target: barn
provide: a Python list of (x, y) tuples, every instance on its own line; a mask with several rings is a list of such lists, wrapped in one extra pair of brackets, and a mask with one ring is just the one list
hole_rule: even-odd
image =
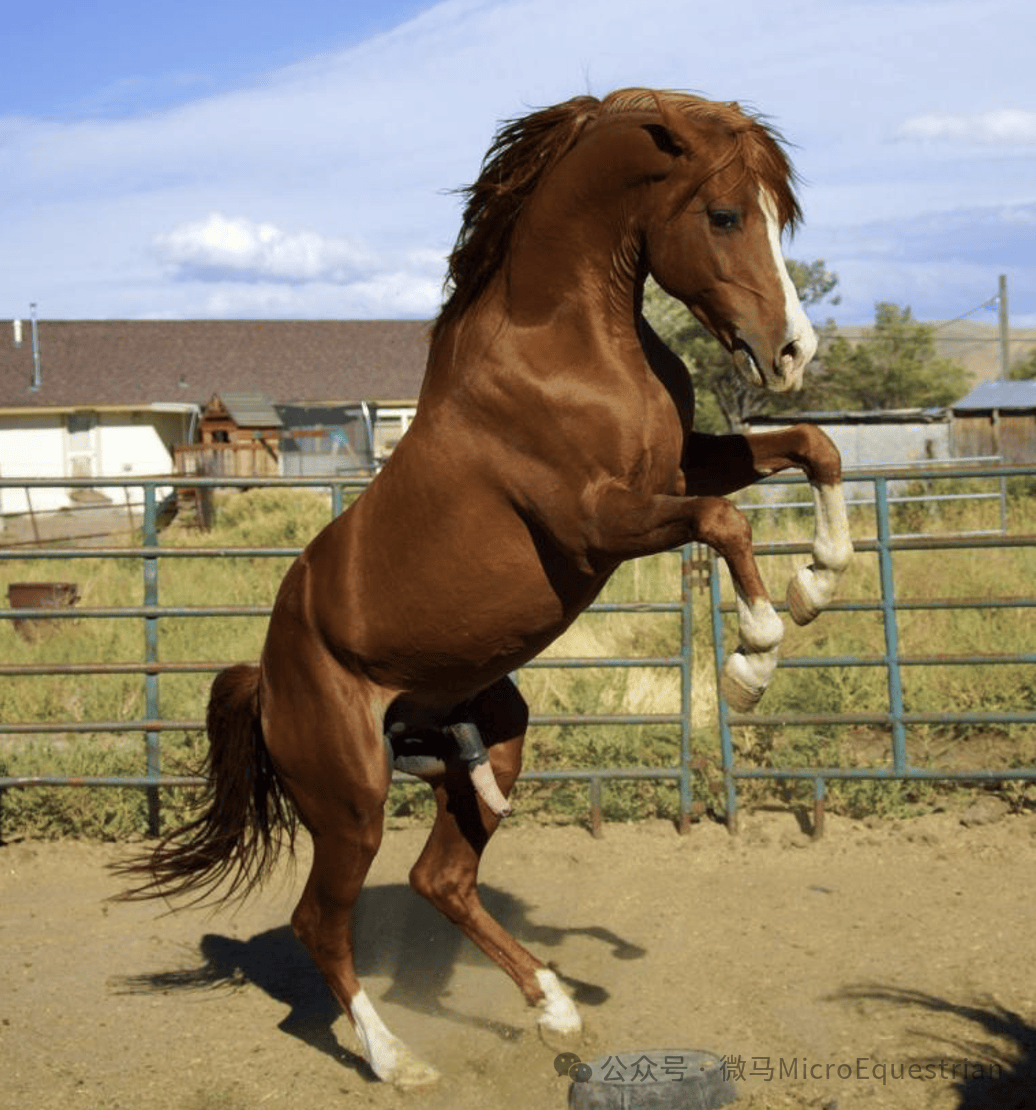
[(953, 455), (950, 411), (942, 408), (909, 408), (905, 409), (850, 412), (820, 412), (750, 417), (748, 423), (750, 431), (772, 430), (800, 422), (817, 425), (828, 434), (839, 449), (845, 468), (899, 467), (931, 461), (948, 459)]
[(953, 448), (955, 456), (995, 456), (1005, 464), (1028, 464), (1036, 461), (1036, 380), (995, 380), (981, 383), (967, 396), (952, 406), (953, 422)]
[[(284, 423), (277, 406), (339, 406), (382, 401), (387, 413), (407, 412), (418, 395), (427, 357), (428, 323), (420, 321), (166, 320), (104, 321), (40, 321), (33, 331), (16, 319), (0, 326), (0, 474), (3, 478), (156, 476), (175, 472), (177, 448), (198, 441), (203, 416), (213, 403), (250, 397)], [(35, 510), (69, 507), (73, 494), (61, 488), (33, 492)], [(0, 514), (24, 512), (28, 507), (23, 489), (0, 489)], [(98, 495), (122, 502), (123, 491), (100, 487)]]

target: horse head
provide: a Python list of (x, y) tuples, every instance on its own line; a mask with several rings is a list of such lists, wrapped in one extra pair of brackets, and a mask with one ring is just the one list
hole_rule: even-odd
[(790, 278), (781, 250), (781, 231), (795, 223), (800, 212), (792, 190), (793, 171), (774, 132), (733, 105), (714, 103), (679, 94), (654, 94), (660, 120), (644, 125), (654, 172), (642, 221), (646, 268), (669, 294), (679, 299), (732, 354), (736, 368), (746, 381), (779, 393), (800, 388), (804, 368), (816, 353), (817, 339)]

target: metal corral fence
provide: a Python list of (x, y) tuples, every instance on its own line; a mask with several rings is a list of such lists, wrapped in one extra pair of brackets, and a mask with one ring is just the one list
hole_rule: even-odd
[[(747, 779), (802, 780), (813, 783), (815, 830), (821, 832), (826, 782), (851, 778), (897, 779), (1036, 780), (1036, 768), (961, 772), (920, 769), (909, 765), (905, 727), (920, 723), (978, 725), (1036, 723), (1036, 712), (990, 713), (911, 713), (904, 711), (901, 669), (910, 666), (1036, 662), (1033, 653), (905, 657), (900, 653), (896, 613), (905, 609), (1034, 607), (1036, 598), (910, 599), (897, 598), (892, 557), (896, 551), (1036, 546), (1036, 536), (986, 535), (894, 536), (890, 529), (888, 477), (858, 472), (846, 480), (873, 484), (877, 537), (854, 541), (857, 551), (877, 553), (882, 597), (871, 601), (836, 602), (830, 610), (881, 614), (886, 651), (874, 657), (785, 658), (781, 667), (881, 667), (887, 672), (888, 707), (865, 713), (736, 715), (719, 699), (719, 743), (729, 825), (736, 830), (739, 782)], [(0, 801), (5, 790), (41, 786), (111, 786), (141, 789), (147, 792), (150, 833), (161, 830), (160, 789), (203, 784), (198, 777), (168, 774), (162, 766), (162, 734), (204, 730), (203, 719), (170, 719), (161, 712), (160, 682), (163, 675), (214, 673), (235, 661), (163, 662), (159, 657), (159, 622), (169, 618), (265, 617), (270, 605), (168, 606), (159, 602), (160, 567), (168, 559), (267, 558), (298, 554), (299, 547), (162, 546), (159, 531), (160, 493), (174, 487), (309, 487), (331, 491), (331, 515), (341, 513), (347, 492), (365, 486), (366, 479), (243, 479), (162, 477), (102, 480), (105, 488), (127, 485), (145, 488), (141, 543), (122, 547), (0, 547), (0, 565), (27, 559), (39, 563), (42, 575), (48, 561), (103, 558), (139, 560), (143, 585), (143, 604), (98, 608), (13, 605), (4, 615), (12, 621), (122, 619), (142, 622), (145, 658), (138, 662), (101, 660), (71, 665), (0, 663), (0, 680), (38, 676), (139, 675), (144, 685), (145, 716), (136, 720), (0, 721), (0, 737), (65, 734), (128, 733), (142, 736), (142, 774), (129, 776), (83, 777), (41, 774), (0, 778)], [(582, 781), (588, 784), (591, 828), (600, 832), (603, 786), (607, 781), (643, 779), (675, 781), (679, 798), (678, 826), (684, 831), (705, 806), (694, 798), (693, 784), (703, 765), (691, 753), (693, 595), (705, 577), (709, 579), (716, 671), (724, 661), (724, 616), (734, 608), (723, 596), (714, 556), (690, 545), (682, 551), (681, 598), (667, 601), (594, 604), (590, 612), (679, 614), (680, 650), (670, 655), (630, 658), (554, 658), (533, 660), (529, 668), (675, 668), (680, 673), (680, 709), (673, 713), (533, 714), (532, 725), (664, 725), (679, 728), (679, 757), (675, 766), (530, 770), (522, 773), (524, 781)], [(872, 768), (808, 767), (740, 767), (735, 757), (732, 730), (745, 725), (861, 724), (891, 731), (891, 765)], [(1001, 483), (1012, 477), (1036, 477), (1034, 467), (959, 468), (912, 471), (914, 480), (984, 477)], [(0, 487), (89, 488), (98, 481), (0, 479)], [(760, 555), (809, 554), (808, 543), (774, 543), (757, 548)], [(395, 782), (415, 781), (397, 772)]]
[[(779, 668), (881, 668), (886, 672), (886, 708), (867, 712), (736, 714), (719, 698), (719, 728), (728, 826), (736, 831), (738, 812), (737, 782), (755, 779), (804, 781), (813, 785), (813, 825), (815, 836), (822, 833), (827, 782), (852, 779), (993, 782), (1011, 780), (1036, 781), (1036, 767), (954, 770), (911, 766), (907, 745), (907, 726), (923, 725), (1003, 726), (1036, 723), (1036, 710), (1009, 712), (908, 712), (904, 706), (903, 669), (913, 667), (956, 667), (1036, 664), (1036, 653), (1017, 652), (905, 655), (900, 648), (899, 614), (905, 611), (953, 611), (1036, 608), (1036, 598), (1030, 596), (923, 598), (904, 598), (897, 593), (893, 556), (900, 552), (990, 551), (1036, 547), (1036, 536), (1008, 534), (1006, 486), (1007, 479), (1036, 477), (1033, 467), (923, 466), (909, 470), (911, 482), (926, 483), (943, 480), (992, 481), (1000, 488), (992, 493), (974, 492), (943, 495), (931, 491), (893, 497), (889, 486), (903, 484), (904, 470), (891, 470), (881, 474), (863, 470), (846, 475), (846, 484), (865, 483), (872, 485), (876, 536), (853, 539), (857, 559), (868, 552), (876, 555), (882, 597), (863, 601), (835, 600), (825, 612), (880, 613), (885, 651), (871, 656), (803, 656), (780, 659)], [(890, 763), (882, 767), (739, 767), (732, 732), (739, 727), (816, 725), (862, 726), (887, 730), (891, 737)], [(942, 534), (892, 533), (890, 508), (893, 503), (937, 506), (961, 499), (979, 500), (996, 499), (1001, 527)], [(722, 600), (719, 575), (711, 573), (710, 589), (716, 671), (724, 664), (723, 615), (734, 612), (733, 604)], [(810, 553), (807, 544), (773, 543), (755, 546), (758, 556)], [(849, 504), (869, 503), (870, 499), (847, 496)]]

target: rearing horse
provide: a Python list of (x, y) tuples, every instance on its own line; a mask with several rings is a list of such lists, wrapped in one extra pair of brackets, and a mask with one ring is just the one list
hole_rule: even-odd
[(282, 831), (301, 821), (313, 839), (313, 864), (291, 923), (350, 1018), (373, 1073), (404, 1086), (431, 1081), (436, 1073), (387, 1030), (355, 976), (350, 915), (378, 846), (393, 764), (423, 776), (434, 790), (438, 811), (425, 849), (409, 875), (411, 884), (511, 975), (548, 1030), (574, 1034), (581, 1019), (557, 977), (486, 914), (476, 888), (479, 861), (519, 773), (528, 708), (508, 676), (562, 633), (591, 602), (620, 562), (700, 540), (725, 558), (737, 593), (740, 643), (722, 680), (727, 697), (741, 708), (755, 704), (773, 673), (783, 629), (752, 558), (750, 525), (723, 496), (786, 467), (803, 469), (813, 487), (817, 509), (813, 564), (800, 570), (788, 588), (792, 616), (805, 623), (827, 603), (851, 553), (837, 451), (826, 436), (810, 426), (751, 436), (709, 436), (693, 432), (694, 397), (686, 369), (642, 320), (642, 290), (649, 273), (720, 339), (743, 377), (777, 392), (796, 388), (817, 344), (781, 258), (780, 231), (798, 218), (791, 167), (774, 133), (735, 106), (674, 93), (632, 89), (599, 99), (583, 96), (512, 122), (500, 131), (468, 196), (459, 240), (449, 262), (452, 291), (432, 331), (426, 375), (413, 425), (368, 489), (308, 545), (280, 586), (260, 663), (233, 667), (215, 678), (208, 713), (210, 787), (202, 815), (124, 871), (151, 876), (127, 897), (210, 892), (228, 875), (233, 889), (250, 890), (268, 871)]

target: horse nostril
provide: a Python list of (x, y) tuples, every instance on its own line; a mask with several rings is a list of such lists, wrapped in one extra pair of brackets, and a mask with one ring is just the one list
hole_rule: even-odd
[(780, 352), (780, 363), (782, 370), (787, 367), (793, 366), (799, 357), (800, 351), (798, 341), (792, 340), (783, 347)]

